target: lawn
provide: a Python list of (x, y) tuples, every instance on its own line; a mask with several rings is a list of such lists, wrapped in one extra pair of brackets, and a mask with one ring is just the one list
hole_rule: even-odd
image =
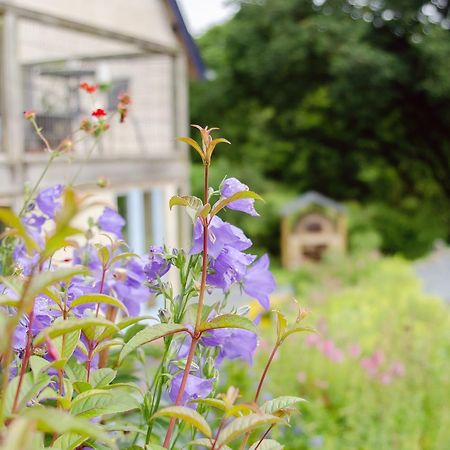
[[(318, 334), (296, 334), (286, 341), (271, 368), (267, 382), (269, 395), (276, 397), (284, 392), (303, 397), (307, 402), (300, 404), (301, 415), (293, 416), (290, 428), (282, 428), (273, 436), (286, 445), (285, 450), (298, 450), (316, 448), (331, 450), (416, 450), (445, 450), (450, 442), (449, 375), (449, 342), (450, 318), (448, 308), (442, 301), (424, 294), (409, 262), (395, 257), (380, 258), (374, 254), (350, 258), (330, 257), (324, 264), (303, 268), (295, 273), (278, 272), (280, 283), (292, 285), (299, 302), (310, 310), (309, 323), (318, 330)], [(233, 383), (238, 384), (245, 393), (253, 390), (272, 344), (274, 322), (269, 316), (264, 316), (262, 322), (264, 333), (252, 372), (254, 377), (248, 377), (248, 368), (229, 366), (229, 374)], [(287, 297), (275, 306), (291, 317), (295, 317), (295, 304)]]

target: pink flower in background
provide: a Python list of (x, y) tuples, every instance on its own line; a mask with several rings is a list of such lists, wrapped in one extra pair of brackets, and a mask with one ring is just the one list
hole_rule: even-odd
[(304, 383), (306, 380), (307, 376), (305, 372), (301, 371), (302, 372), (298, 372), (297, 377), (296, 376), (298, 382), (300, 383)]
[(373, 378), (377, 375), (379, 367), (383, 364), (384, 360), (384, 354), (380, 351), (378, 350), (373, 353), (370, 357), (366, 358), (364, 358), (361, 362), (361, 367), (366, 370), (368, 376)]
[(324, 355), (332, 361), (338, 363), (342, 362), (344, 358), (344, 354), (343, 353), (340, 349), (336, 347), (333, 341), (329, 340), (326, 340), (321, 343), (320, 351), (321, 350)]
[(353, 344), (349, 346), (348, 352), (352, 358), (358, 358), (361, 354), (361, 348), (359, 344)]
[(379, 350), (377, 351), (376, 351), (372, 354), (371, 358), (374, 364), (378, 366), (384, 363), (385, 358), (383, 352)]
[(396, 361), (394, 362), (393, 362), (389, 370), (389, 372), (392, 376), (397, 377), (401, 377), (405, 375), (405, 368), (404, 364), (400, 361)]
[(317, 347), (320, 343), (321, 342), (321, 338), (318, 334), (312, 333), (313, 334), (308, 334), (305, 340), (306, 345), (310, 347)]
[(389, 385), (392, 381), (392, 376), (388, 373), (383, 373), (385, 374), (381, 374), (380, 379), (381, 384), (385, 385)]

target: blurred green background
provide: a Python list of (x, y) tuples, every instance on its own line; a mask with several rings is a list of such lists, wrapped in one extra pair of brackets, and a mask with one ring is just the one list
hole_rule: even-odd
[[(268, 381), (269, 396), (289, 392), (309, 400), (300, 406), (301, 415), (279, 437), (288, 450), (318, 449), (341, 450), (444, 450), (450, 448), (450, 364), (450, 315), (444, 299), (427, 295), (415, 273), (415, 261), (430, 254), (436, 241), (449, 242), (450, 236), (450, 3), (446, 0), (265, 0), (241, 1), (238, 13), (224, 24), (212, 28), (197, 40), (211, 75), (207, 81), (195, 82), (191, 85), (192, 123), (220, 127), (220, 134), (234, 145), (217, 147), (210, 183), (217, 188), (225, 174), (236, 177), (264, 196), (266, 203), (257, 206), (262, 218), (256, 219), (229, 210), (227, 219), (244, 228), (260, 252), (270, 252), (280, 288), (293, 294), (273, 296), (274, 306), (295, 317), (292, 295), (312, 311), (308, 322), (320, 330), (319, 337), (297, 335), (288, 340), (272, 368)], [(278, 268), (280, 249), (280, 207), (309, 189), (320, 192), (347, 205), (349, 232), (348, 255), (329, 254), (321, 264), (308, 264), (293, 273)], [(263, 321), (263, 337), (253, 369), (230, 363), (227, 377), (251, 397), (274, 337), (274, 324), (268, 316)], [(201, 193), (201, 167), (193, 163), (192, 180), (194, 193)]]

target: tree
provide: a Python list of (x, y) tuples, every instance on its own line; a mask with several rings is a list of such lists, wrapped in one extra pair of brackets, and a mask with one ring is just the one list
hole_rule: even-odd
[[(269, 179), (300, 192), (312, 188), (340, 200), (356, 199), (365, 204), (379, 205), (372, 217), (374, 225), (382, 224), (384, 251), (401, 251), (410, 256), (416, 256), (428, 250), (433, 240), (439, 237), (449, 239), (450, 214), (447, 207), (450, 197), (450, 144), (448, 138), (450, 119), (450, 50), (448, 5), (446, 1), (393, 0), (389, 1), (344, 0), (267, 0), (258, 2), (242, 2), (239, 12), (228, 23), (210, 30), (199, 41), (208, 66), (215, 72), (215, 77), (206, 83), (193, 85), (193, 118), (195, 122), (218, 125), (238, 149), (217, 155), (232, 163), (248, 165)], [(425, 212), (433, 216), (433, 226), (429, 226)], [(404, 224), (406, 240), (401, 238)]]

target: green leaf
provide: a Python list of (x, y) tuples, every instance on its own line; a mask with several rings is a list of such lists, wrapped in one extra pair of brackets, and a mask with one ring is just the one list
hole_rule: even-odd
[[(195, 446), (204, 447), (208, 449), (212, 449), (212, 442), (214, 442), (210, 439), (204, 438), (199, 438), (201, 439), (196, 439), (190, 442), (184, 447), (189, 448), (191, 447), (189, 446)], [(221, 450), (231, 450), (231, 448), (225, 445), (221, 447)]]
[(211, 205), (208, 203), (207, 203), (197, 212), (196, 217), (200, 217), (205, 218), (207, 217), (211, 210)]
[[(39, 407), (32, 407), (23, 412), (24, 417), (30, 418), (35, 421), (39, 430), (48, 433), (56, 433), (60, 434), (69, 433), (73, 433), (83, 437), (96, 439), (109, 445), (114, 449), (118, 449), (116, 445), (100, 427), (81, 417), (74, 417), (62, 410), (58, 409)], [(68, 447), (60, 447), (66, 450)], [(59, 445), (55, 443), (55, 448)]]
[(128, 311), (124, 304), (118, 299), (108, 295), (102, 294), (85, 294), (87, 295), (82, 295), (71, 302), (70, 308), (72, 309), (78, 306), (88, 304), (100, 304), (98, 303), (112, 305), (124, 311), (128, 316)]
[(118, 339), (112, 339), (114, 340), (109, 340), (101, 342), (101, 343), (96, 346), (92, 353), (93, 356), (102, 351), (106, 349), (114, 346), (118, 346), (123, 347), (124, 344), (122, 340)]
[(50, 237), (47, 241), (44, 249), (41, 255), (41, 259), (44, 260), (50, 257), (57, 251), (65, 247), (74, 247), (78, 244), (73, 240), (71, 241), (67, 239), (68, 237), (83, 233), (83, 231), (81, 230), (67, 225), (67, 226), (55, 231), (55, 234)]
[(217, 316), (210, 320), (200, 324), (199, 329), (200, 332), (221, 328), (235, 328), (244, 329), (253, 332), (257, 332), (257, 328), (253, 322), (249, 319), (243, 316), (235, 314), (226, 314)]
[(57, 351), (60, 358), (68, 360), (72, 355), (76, 348), (79, 341), (81, 330), (76, 330), (68, 334), (51, 339)]
[[(43, 389), (51, 383), (51, 378), (46, 374), (41, 373), (37, 378), (35, 382), (33, 372), (27, 372), (23, 378), (18, 398), (16, 412), (26, 407), (28, 402), (32, 400)], [(8, 386), (3, 404), (3, 410), (5, 415), (9, 415), (12, 411), (14, 400), (19, 382), (19, 376), (17, 376), (11, 380)]]
[(6, 226), (15, 230), (17, 234), (23, 239), (28, 253), (30, 253), (34, 250), (35, 251), (39, 251), (40, 249), (38, 245), (31, 237), (27, 232), (25, 227), (20, 219), (11, 209), (7, 208), (0, 208), (0, 222), (3, 222)]
[(76, 358), (71, 358), (65, 367), (65, 373), (71, 382), (84, 382), (87, 377), (87, 372), (85, 366), (77, 362)]
[(284, 334), (281, 341), (282, 342), (289, 336), (296, 333), (303, 332), (318, 333), (316, 332), (318, 331), (311, 327), (293, 327), (295, 328), (288, 329)]
[(71, 433), (64, 433), (57, 439), (51, 448), (51, 450), (55, 448), (58, 450), (75, 450), (81, 446), (85, 441), (90, 438), (87, 436), (81, 436), (77, 434)]
[(4, 306), (17, 307), (19, 304), (20, 300), (16, 299), (13, 299), (5, 295), (0, 295), (0, 306)]
[(283, 450), (285, 446), (276, 441), (271, 439), (264, 439), (258, 447), (259, 441), (255, 442), (250, 448), (249, 450), (255, 450), (257, 446), (257, 450)]
[(173, 406), (171, 407), (163, 408), (153, 415), (152, 418), (153, 419), (160, 417), (174, 417), (183, 421), (189, 424), (198, 430), (206, 436), (211, 438), (212, 434), (211, 430), (205, 419), (196, 411), (190, 408), (182, 406)]
[(40, 332), (33, 341), (34, 346), (38, 346), (44, 342), (47, 335), (51, 339), (79, 330), (85, 330), (90, 327), (104, 327), (117, 329), (116, 325), (108, 320), (101, 318), (91, 317), (89, 318), (78, 319), (73, 318), (65, 320), (57, 320), (51, 325)]
[(211, 212), (211, 218), (215, 215), (221, 210), (232, 202), (237, 200), (249, 198), (263, 201), (263, 198), (254, 192), (252, 191), (242, 191), (234, 194), (226, 198), (223, 198), (216, 202)]
[(152, 316), (147, 316), (149, 315), (145, 316), (135, 317), (130, 317), (126, 318), (115, 324), (117, 328), (118, 329), (107, 329), (98, 337), (98, 341), (101, 341), (107, 338), (112, 336), (119, 331), (124, 329), (132, 325), (141, 321), (150, 319), (157, 320)]
[(190, 217), (193, 222), (197, 218), (199, 213), (204, 207), (203, 202), (198, 197), (192, 196), (175, 196), (170, 199), (169, 204), (170, 209), (176, 205), (185, 207), (187, 213)]
[(101, 368), (92, 372), (90, 378), (90, 384), (95, 388), (100, 388), (108, 385), (116, 378), (117, 372), (110, 368)]
[(284, 314), (279, 311), (275, 311), (277, 318), (277, 340), (280, 341), (282, 340), (287, 326), (287, 320)]
[(292, 396), (281, 396), (274, 399), (265, 402), (261, 407), (261, 411), (266, 414), (272, 414), (283, 409), (294, 405), (300, 402), (306, 402), (303, 398)]
[(31, 301), (40, 294), (48, 287), (60, 282), (69, 280), (75, 276), (80, 275), (86, 275), (89, 271), (85, 268), (80, 267), (76, 268), (62, 268), (51, 271), (45, 271), (34, 275), (31, 280), (29, 287), (24, 296), (24, 303), (31, 303)]
[(178, 137), (177, 140), (184, 142), (190, 146), (195, 149), (202, 159), (203, 162), (205, 156), (203, 151), (196, 141), (194, 139), (187, 137)]
[(280, 418), (271, 415), (265, 414), (251, 414), (246, 416), (237, 418), (222, 431), (219, 438), (218, 443), (219, 447), (232, 441), (241, 435), (247, 432), (253, 431), (254, 429), (264, 425), (270, 425), (275, 424), (281, 422)]
[(134, 258), (141, 259), (141, 258), (138, 254), (131, 252), (124, 252), (117, 255), (111, 259), (110, 263), (110, 267), (111, 266), (116, 262), (120, 261), (124, 259), (130, 258)]
[(162, 337), (163, 337), (187, 330), (186, 326), (179, 324), (157, 324), (146, 328), (137, 333), (130, 341), (126, 343), (121, 352), (119, 358), (119, 364), (121, 364), (126, 356), (132, 352), (137, 348), (143, 345), (151, 342)]
[(40, 375), (44, 368), (48, 366), (48, 361), (41, 357), (34, 355), (33, 354), (30, 358), (29, 363), (33, 374), (33, 378), (35, 382), (37, 381)]
[(211, 159), (211, 158), (216, 146), (220, 143), (224, 143), (231, 144), (227, 139), (223, 138), (217, 138), (215, 139), (214, 139), (208, 144), (207, 151), (208, 158)]
[(192, 403), (200, 404), (218, 409), (222, 411), (226, 411), (226, 405), (224, 401), (219, 399), (210, 398), (207, 398), (203, 399), (196, 399), (189, 402)]
[(7, 429), (7, 433), (4, 435), (3, 444), (1, 448), (5, 450), (23, 450), (33, 448), (32, 445), (34, 425), (30, 420), (23, 417), (19, 417), (12, 422), (11, 422)]
[(73, 400), (70, 411), (73, 416), (82, 416), (86, 418), (90, 418), (105, 414), (105, 412), (114, 400), (113, 394), (109, 391), (97, 389), (91, 389), (80, 394)]

